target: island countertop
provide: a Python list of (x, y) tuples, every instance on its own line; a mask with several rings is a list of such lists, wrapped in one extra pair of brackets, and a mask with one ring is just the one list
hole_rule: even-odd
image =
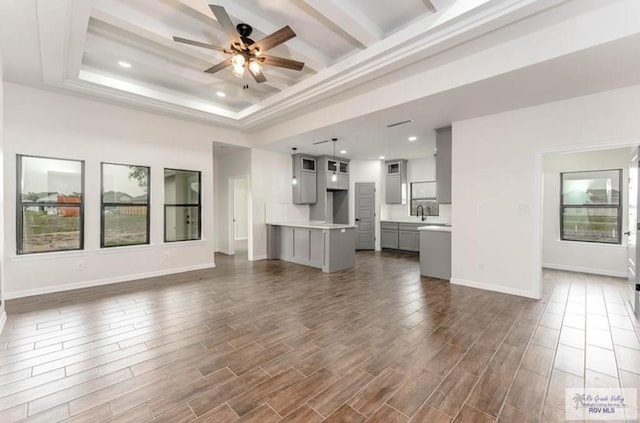
[(314, 221), (300, 221), (298, 222), (266, 222), (267, 225), (287, 227), (292, 227), (314, 229), (349, 229), (356, 228), (356, 225), (342, 224), (338, 224), (322, 222)]

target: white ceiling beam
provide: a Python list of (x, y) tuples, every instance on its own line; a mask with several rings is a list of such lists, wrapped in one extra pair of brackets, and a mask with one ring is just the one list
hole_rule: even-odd
[(306, 4), (336, 26), (343, 32), (347, 34), (365, 47), (367, 47), (379, 41), (382, 37), (381, 31), (367, 16), (357, 9), (344, 1), (339, 5), (333, 0), (301, 0)]
[(434, 13), (438, 10), (432, 1), (433, 0), (422, 0), (425, 6), (430, 12)]
[[(286, 46), (290, 49), (295, 60), (303, 61), (307, 67), (317, 72), (326, 68), (332, 65), (330, 59), (324, 54), (311, 45), (298, 38), (287, 41)], [(267, 35), (277, 31), (280, 27), (266, 20), (250, 10), (239, 5), (238, 2), (230, 2), (224, 6), (229, 15), (248, 23), (255, 29), (257, 29)], [(200, 0), (178, 0), (184, 5), (210, 18), (215, 21), (206, 1)]]

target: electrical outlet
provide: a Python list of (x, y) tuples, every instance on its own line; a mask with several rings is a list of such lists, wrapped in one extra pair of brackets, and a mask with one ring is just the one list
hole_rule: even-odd
[(76, 270), (80, 271), (83, 270), (84, 270), (84, 261), (82, 260), (78, 260), (76, 263)]

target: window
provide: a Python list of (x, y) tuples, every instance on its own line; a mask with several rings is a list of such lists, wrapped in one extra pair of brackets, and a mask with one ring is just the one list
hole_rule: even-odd
[(68, 160), (18, 155), (17, 162), (17, 254), (24, 254), (83, 249), (84, 199), (84, 161)]
[(572, 241), (593, 242), (617, 244), (621, 244), (621, 195), (620, 191), (622, 171), (620, 169), (611, 170), (561, 173), (560, 235), (562, 240)]
[(436, 181), (427, 181), (425, 182), (414, 182), (410, 184), (410, 216), (419, 216), (418, 209), (422, 205), (424, 216), (439, 216), (439, 207), (436, 201)]
[(193, 240), (199, 240), (201, 237), (201, 229), (200, 225), (201, 219), (201, 172), (184, 170), (170, 169), (164, 169), (164, 181), (165, 203), (164, 209), (165, 215), (165, 223), (164, 238), (165, 242), (169, 242)]
[(101, 248), (110, 247), (149, 244), (149, 179), (150, 167), (102, 163), (101, 175), (102, 183), (101, 216)]

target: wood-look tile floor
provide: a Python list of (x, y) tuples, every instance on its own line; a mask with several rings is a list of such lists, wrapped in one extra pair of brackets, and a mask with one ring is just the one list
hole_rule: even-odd
[(7, 302), (9, 319), (0, 339), (0, 422), (229, 422), (380, 422), (564, 422), (564, 388), (581, 385), (640, 387), (640, 359), (639, 324), (624, 301), (623, 280), (545, 270), (544, 300), (538, 301), (457, 286), (420, 276), (415, 254), (360, 252), (355, 269), (326, 276), (318, 270), (279, 261), (247, 262), (220, 255), (215, 269)]

